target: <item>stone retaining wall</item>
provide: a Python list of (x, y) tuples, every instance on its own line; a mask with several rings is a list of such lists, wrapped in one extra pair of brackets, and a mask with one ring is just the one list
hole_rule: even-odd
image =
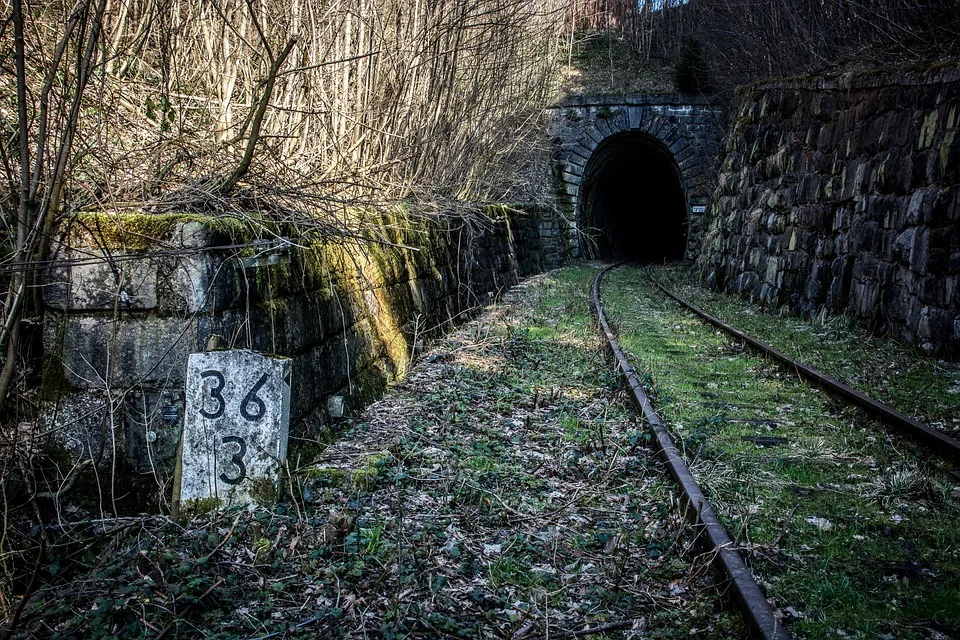
[(928, 352), (948, 357), (960, 356), (960, 134), (960, 68), (952, 66), (935, 70), (892, 73), (858, 73), (835, 77), (815, 77), (759, 84), (742, 90), (726, 139), (719, 184), (709, 216), (710, 223), (698, 262), (706, 281), (714, 287), (744, 293), (767, 305), (789, 305), (802, 313), (846, 313), (898, 339), (917, 344)]
[(415, 342), (456, 322), (526, 275), (559, 265), (565, 258), (565, 225), (547, 209), (493, 207), (488, 218), (438, 217), (428, 220), (403, 211), (386, 214), (367, 214), (368, 242), (330, 241), (301, 248), (263, 245), (227, 248), (252, 241), (250, 231), (238, 222), (177, 216), (82, 214), (69, 221), (62, 230), (54, 257), (75, 262), (53, 270), (46, 276), (45, 358), (43, 389), (45, 423), (74, 460), (91, 457), (101, 465), (118, 466), (129, 478), (141, 473), (148, 488), (171, 471), (181, 431), (187, 354), (204, 350), (213, 335), (223, 344), (293, 357), (291, 431), (294, 436), (314, 435), (326, 427), (329, 397), (343, 396), (348, 408), (362, 406), (405, 370)]

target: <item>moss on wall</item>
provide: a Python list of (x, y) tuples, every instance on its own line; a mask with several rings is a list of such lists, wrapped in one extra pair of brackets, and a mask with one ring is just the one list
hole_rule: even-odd
[(741, 90), (728, 136), (709, 226), (698, 262), (705, 280), (713, 286), (741, 293), (769, 306), (788, 305), (800, 313), (848, 314), (867, 326), (941, 356), (960, 358), (960, 232), (960, 138), (956, 114), (960, 107), (960, 62), (934, 69), (880, 69), (865, 73), (810, 76), (756, 84)]
[(227, 216), (203, 216), (196, 214), (159, 214), (123, 211), (119, 212), (79, 212), (65, 218), (63, 226), (70, 231), (74, 247), (92, 240), (98, 246), (108, 249), (138, 251), (160, 248), (161, 244), (170, 242), (175, 232), (182, 223), (195, 222), (210, 230), (223, 235), (236, 242), (245, 242), (254, 238), (255, 232), (249, 222), (239, 218)]
[[(159, 319), (173, 325), (189, 344), (179, 346), (168, 374), (152, 382), (115, 376), (118, 394), (131, 384), (146, 393), (164, 390), (182, 394), (186, 353), (204, 349), (211, 334), (221, 335), (229, 348), (249, 348), (291, 356), (295, 361), (291, 421), (295, 436), (329, 432), (326, 402), (332, 395), (345, 395), (349, 408), (361, 408), (379, 396), (386, 385), (403, 376), (409, 367), (414, 333), (418, 340), (468, 316), (470, 310), (503, 287), (553, 260), (542, 255), (545, 247), (541, 224), (552, 211), (492, 204), (474, 212), (475, 218), (414, 213), (409, 206), (400, 205), (386, 210), (358, 209), (349, 213), (362, 232), (354, 239), (332, 238), (289, 249), (289, 262), (244, 268), (233, 250), (216, 249), (225, 235), (238, 244), (258, 239), (244, 221), (175, 214), (79, 214), (67, 222), (72, 245), (85, 252), (140, 251), (192, 242), (190, 261), (186, 266), (179, 256), (152, 257), (142, 276), (167, 292), (188, 286), (197, 291), (219, 291), (211, 300), (193, 295), (197, 306), (190, 310), (170, 304), (120, 310), (116, 317), (102, 306), (87, 309), (71, 306), (92, 296), (59, 294), (59, 321), (81, 338), (66, 345), (62, 331), (47, 331), (45, 345), (49, 365), (44, 375), (47, 402), (80, 402), (103, 393), (93, 382), (88, 390), (81, 376), (66, 377), (67, 369), (103, 359), (104, 337), (89, 334), (109, 325), (132, 341), (124, 357), (143, 360), (154, 354), (175, 352), (155, 327)], [(69, 271), (58, 275), (73, 288), (104, 285)], [(156, 363), (139, 362), (116, 371), (156, 370)], [(129, 420), (145, 425), (144, 416), (127, 416)], [(551, 233), (560, 233), (560, 225), (551, 219)], [(135, 403), (126, 403), (121, 410), (136, 411)], [(106, 440), (93, 448), (106, 451)], [(254, 256), (256, 248), (242, 253)], [(155, 486), (153, 475), (144, 475)], [(116, 415), (118, 425), (126, 418)]]

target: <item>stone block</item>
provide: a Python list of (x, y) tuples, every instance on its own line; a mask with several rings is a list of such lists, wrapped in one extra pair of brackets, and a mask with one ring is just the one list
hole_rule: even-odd
[(636, 106), (628, 106), (623, 111), (626, 121), (626, 127), (635, 130), (640, 128), (640, 124), (643, 116), (643, 108)]
[(863, 153), (867, 155), (873, 155), (885, 149), (887, 145), (887, 124), (885, 118), (875, 118), (864, 128), (859, 144)]
[(855, 250), (863, 254), (868, 254), (872, 255), (880, 246), (880, 226), (876, 221), (860, 218), (854, 221), (854, 225), (851, 230), (851, 234), (855, 240), (854, 242)]
[[(44, 300), (47, 305), (62, 310), (88, 311), (125, 310), (150, 310), (158, 307), (157, 284), (157, 261), (139, 259), (136, 254), (118, 254), (110, 256), (99, 254), (92, 257), (96, 262), (52, 269), (45, 280)], [(91, 258), (86, 251), (73, 251), (55, 255), (57, 258), (72, 259)]]
[(815, 307), (820, 305), (824, 297), (825, 279), (826, 271), (824, 262), (820, 260), (814, 260), (810, 269), (802, 285), (803, 296)]
[(960, 137), (956, 129), (944, 133), (943, 139), (939, 144), (937, 149), (943, 183), (954, 184), (960, 181)]
[(208, 226), (198, 221), (186, 221), (177, 224), (173, 236), (177, 241), (174, 243), (185, 249), (197, 249), (209, 247), (215, 245), (217, 233)]
[(834, 124), (830, 123), (827, 123), (820, 127), (817, 137), (815, 146), (822, 151), (833, 151), (836, 147), (835, 132), (836, 130)]
[(912, 271), (919, 274), (926, 274), (930, 247), (929, 229), (925, 228), (919, 228), (914, 235), (914, 243), (910, 254), (909, 265)]
[(937, 133), (940, 114), (938, 110), (933, 110), (924, 115), (918, 130), (916, 142), (916, 149), (922, 149), (927, 148), (932, 145)]
[(896, 190), (898, 159), (888, 152), (876, 158), (873, 167), (870, 187), (871, 191), (882, 194), (892, 193)]
[(328, 333), (331, 324), (329, 316), (332, 305), (316, 294), (307, 294), (286, 299), (282, 318), (285, 348), (281, 353), (290, 354), (300, 353), (322, 342)]
[(830, 309), (836, 311), (842, 310), (846, 307), (848, 298), (851, 278), (853, 257), (842, 255), (834, 259), (831, 264), (830, 271), (831, 276), (830, 283), (827, 295), (827, 304)]
[(771, 256), (767, 258), (765, 266), (765, 281), (778, 287), (780, 279), (780, 272), (781, 264), (779, 259)]
[(955, 214), (955, 188), (951, 186), (941, 189), (931, 188), (930, 194), (931, 200), (929, 222), (934, 225), (948, 225)]
[(927, 272), (942, 277), (948, 270), (951, 256), (950, 251), (944, 248), (936, 247), (930, 247), (926, 268)]
[(836, 243), (834, 238), (820, 235), (812, 234), (813, 242), (813, 253), (825, 260), (831, 260), (836, 257)]
[(760, 287), (757, 296), (761, 304), (770, 306), (774, 306), (777, 304), (778, 296), (778, 291), (776, 287), (768, 283), (763, 283)]
[(929, 275), (920, 279), (919, 286), (919, 292), (916, 297), (922, 304), (944, 307), (949, 303), (950, 296), (947, 287), (947, 280), (941, 276), (930, 276)]
[(602, 137), (604, 139), (612, 135), (614, 131), (606, 118), (596, 117), (594, 121), (594, 126), (598, 132)]
[(855, 315), (862, 318), (871, 319), (875, 316), (878, 309), (879, 293), (879, 285), (874, 281), (864, 281), (854, 282), (851, 288), (851, 297), (850, 304)]
[[(41, 411), (40, 419), (54, 439), (75, 461), (90, 460), (98, 461), (104, 459), (111, 444), (112, 428), (118, 425), (111, 424), (111, 414), (106, 393), (90, 393), (86, 390), (61, 393), (55, 402), (45, 403)], [(119, 434), (123, 433), (122, 429), (118, 429)]]
[(165, 310), (185, 310), (191, 313), (234, 307), (240, 303), (244, 295), (243, 274), (236, 261), (227, 259), (224, 255), (212, 253), (201, 254), (181, 257), (161, 263), (158, 273), (158, 287), (161, 293), (161, 308)]
[(910, 260), (915, 243), (916, 228), (908, 228), (896, 236), (892, 246), (892, 253), (891, 257), (907, 267), (910, 263)]
[[(947, 221), (954, 222), (960, 220), (960, 188), (952, 188), (953, 196), (952, 201), (947, 209)], [(960, 244), (960, 238), (956, 243)], [(954, 225), (956, 229), (958, 225)]]
[(914, 226), (925, 223), (928, 219), (930, 207), (930, 191), (926, 189), (919, 189), (912, 193), (907, 204), (906, 209), (905, 224)]
[(936, 351), (936, 345), (945, 343), (952, 330), (952, 325), (955, 320), (946, 310), (935, 307), (925, 306), (921, 308), (919, 321), (917, 325), (917, 333), (920, 338), (929, 341), (929, 345), (921, 345), (926, 351)]
[(134, 471), (145, 474), (168, 474), (172, 472), (182, 430), (185, 409), (183, 392), (179, 389), (156, 389), (137, 387), (124, 396), (123, 410), (125, 449), (127, 462)]
[(84, 389), (105, 389), (108, 384), (114, 388), (126, 388), (141, 385), (173, 386), (183, 384), (186, 357), (196, 346), (194, 322), (176, 317), (139, 316), (119, 319), (115, 324), (109, 317), (95, 316), (71, 316), (66, 319), (62, 354), (65, 376), (72, 387)]
[(899, 283), (893, 283), (892, 285), (885, 288), (883, 292), (881, 304), (883, 313), (889, 321), (902, 322), (907, 316), (909, 307), (907, 293), (904, 287)]
[(598, 130), (597, 126), (591, 125), (586, 129), (585, 134), (585, 138), (590, 141), (591, 141), (596, 145), (602, 142), (605, 137), (603, 133)]

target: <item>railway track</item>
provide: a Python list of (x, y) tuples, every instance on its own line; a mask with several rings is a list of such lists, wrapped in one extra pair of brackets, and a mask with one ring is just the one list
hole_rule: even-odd
[(820, 387), (841, 399), (864, 410), (885, 424), (895, 427), (908, 436), (932, 447), (935, 453), (960, 461), (960, 442), (938, 430), (883, 403), (793, 358), (756, 339), (692, 304), (658, 282), (653, 283), (667, 296), (700, 318), (779, 363), (803, 380)]
[[(606, 275), (619, 265), (612, 265), (603, 269), (593, 283), (592, 304), (619, 371), (625, 380), (633, 401), (644, 417), (659, 455), (679, 487), (695, 524), (702, 532), (716, 558), (716, 564), (729, 581), (731, 589), (753, 636), (760, 638), (787, 638), (791, 637), (778, 618), (744, 559), (737, 549), (747, 549), (751, 554), (752, 565), (764, 564), (756, 558), (757, 540), (750, 541), (745, 519), (736, 536), (731, 536), (724, 527), (716, 509), (706, 497), (712, 492), (701, 489), (696, 480), (705, 478), (704, 474), (691, 472), (691, 467), (701, 463), (700, 452), (692, 452), (690, 433), (677, 432), (659, 415), (640, 380), (649, 375), (644, 371), (639, 373), (630, 363), (630, 350), (622, 348), (601, 297), (601, 286)], [(790, 358), (727, 324), (656, 283), (656, 291), (682, 307), (685, 313), (694, 313), (699, 320), (723, 331), (733, 340), (748, 345), (776, 362), (786, 371), (826, 391), (844, 403), (858, 407), (876, 419), (929, 446), (944, 458), (955, 461), (960, 455), (960, 443), (943, 433), (895, 410), (840, 382)], [(830, 531), (841, 526), (859, 531), (852, 515), (849, 526), (832, 512), (828, 516), (800, 513), (800, 525), (809, 524), (819, 537), (826, 537)], [(763, 425), (767, 428), (775, 428), (785, 422), (777, 416), (754, 418), (727, 418), (720, 408), (717, 422), (740, 423), (740, 428)], [(773, 544), (765, 548), (767, 553), (775, 554), (779, 543), (787, 530), (794, 526), (794, 507), (786, 513), (782, 510), (774, 516), (782, 520), (780, 533), (773, 536)], [(800, 439), (799, 435), (794, 438), (761, 436), (742, 439), (754, 441), (757, 449), (784, 444), (793, 439)], [(732, 459), (735, 466), (747, 459), (747, 465), (766, 458), (779, 459), (769, 455), (750, 456), (749, 452), (727, 455), (721, 450), (718, 460)], [(807, 614), (796, 611), (806, 603), (786, 603), (781, 595), (777, 604), (797, 613), (797, 623)], [(952, 581), (958, 580), (957, 554), (953, 553), (949, 574)], [(862, 526), (864, 533), (853, 533), (853, 540), (866, 539), (873, 523)], [(953, 631), (949, 624), (941, 625), (936, 620), (951, 618), (949, 612), (946, 616), (932, 617), (931, 628), (942, 626)], [(948, 521), (956, 518), (956, 502), (944, 509)], [(922, 534), (913, 543), (904, 535), (905, 545), (918, 546), (923, 544)], [(687, 437), (678, 448), (670, 432)], [(932, 566), (923, 562), (908, 561), (903, 565)], [(922, 633), (917, 637), (953, 637), (950, 635), (938, 636), (935, 630), (929, 636)], [(679, 368), (684, 367), (679, 360), (663, 366)], [(799, 491), (808, 491), (799, 482), (791, 487)], [(652, 381), (647, 377), (644, 382), (656, 386), (658, 382), (655, 375)], [(832, 490), (837, 484), (824, 481), (822, 485)], [(815, 480), (813, 491), (819, 491), (822, 482)], [(713, 495), (726, 499), (721, 492), (713, 491)], [(886, 561), (877, 559), (877, 566), (885, 566)], [(894, 513), (892, 517), (895, 523), (902, 517)], [(810, 546), (804, 542), (796, 547), (803, 549)], [(942, 567), (930, 570), (931, 575), (938, 573)], [(877, 436), (866, 436), (867, 440), (875, 441)], [(727, 403), (718, 402), (721, 407), (733, 406)], [(808, 508), (802, 501), (797, 509)], [(727, 522), (737, 522), (727, 514)], [(807, 540), (802, 530), (798, 538)], [(933, 599), (925, 593), (922, 597), (928, 600)], [(718, 395), (711, 393), (701, 393), (706, 396)], [(817, 524), (823, 529), (816, 533)], [(769, 570), (768, 577), (777, 573)], [(889, 565), (896, 568), (896, 560)], [(764, 582), (769, 591), (770, 582)]]
[(742, 609), (747, 623), (753, 635), (766, 640), (784, 640), (791, 638), (775, 615), (759, 586), (733, 545), (733, 541), (721, 523), (674, 443), (665, 425), (654, 409), (641, 384), (615, 337), (606, 317), (601, 300), (600, 291), (603, 276), (613, 265), (600, 272), (594, 281), (592, 289), (592, 304), (619, 371), (626, 381), (632, 398), (651, 430), (657, 450), (679, 488), (687, 507), (691, 510), (696, 525), (702, 529), (716, 558), (716, 562), (730, 581), (736, 600)]

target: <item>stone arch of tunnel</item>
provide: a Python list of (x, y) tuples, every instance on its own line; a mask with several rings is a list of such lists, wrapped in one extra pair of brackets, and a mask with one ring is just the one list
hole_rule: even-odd
[(687, 199), (683, 176), (675, 158), (667, 146), (656, 137), (641, 131), (624, 131), (605, 138), (593, 151), (581, 176), (577, 210), (583, 255), (592, 258), (614, 258), (648, 263), (679, 260), (684, 257), (687, 237)]

